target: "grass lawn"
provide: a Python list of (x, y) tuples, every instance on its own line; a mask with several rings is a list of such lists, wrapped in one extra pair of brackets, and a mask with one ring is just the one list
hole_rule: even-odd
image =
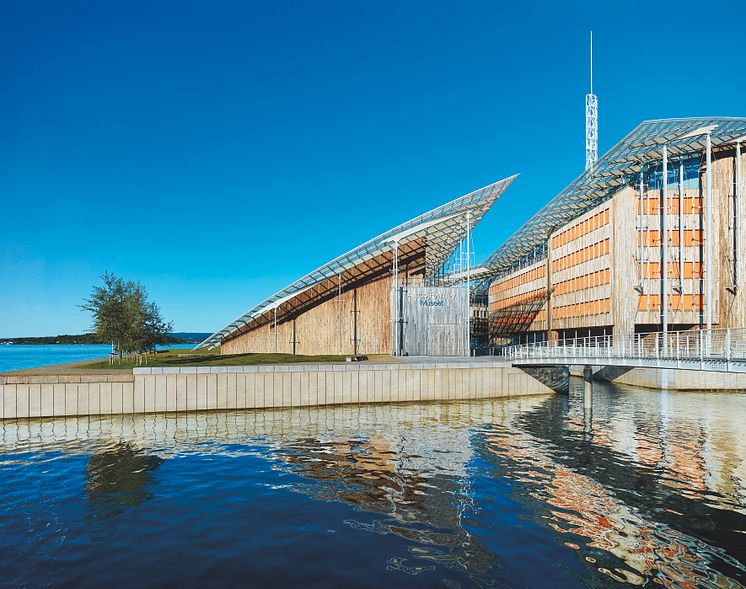
[(85, 364), (85, 369), (115, 369), (130, 370), (135, 367), (169, 367), (192, 366), (231, 366), (279, 364), (310, 362), (322, 363), (333, 362), (344, 362), (347, 356), (331, 355), (316, 355), (310, 356), (286, 354), (262, 354), (256, 353), (248, 354), (220, 355), (218, 351), (209, 351), (201, 350), (197, 352), (185, 349), (170, 349), (157, 352), (155, 356), (149, 356), (147, 364), (138, 365), (135, 361), (122, 362), (122, 364), (109, 365), (108, 360), (96, 360)]

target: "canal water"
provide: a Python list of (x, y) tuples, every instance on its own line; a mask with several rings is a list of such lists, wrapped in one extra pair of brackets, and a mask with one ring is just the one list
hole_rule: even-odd
[(623, 584), (674, 587), (737, 587), (746, 582), (746, 394), (738, 393), (667, 393), (633, 388), (596, 385), (592, 415), (584, 412), (576, 382), (569, 395), (446, 404), (411, 404), (10, 422), (0, 425), (0, 585), (11, 587), (421, 587), (472, 588), (505, 587), (618, 587)]

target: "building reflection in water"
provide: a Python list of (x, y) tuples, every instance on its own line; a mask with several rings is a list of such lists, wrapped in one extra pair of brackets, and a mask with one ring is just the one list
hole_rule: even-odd
[[(720, 394), (670, 394), (632, 389), (609, 389), (596, 396), (592, 415), (584, 415), (582, 401), (576, 397), (535, 397), (455, 404), (389, 405), (97, 418), (1, 423), (1, 443), (5, 452), (47, 450), (89, 454), (86, 489), (93, 517), (102, 519), (148, 499), (160, 463), (186, 453), (232, 455), (256, 452), (268, 453), (278, 466), (301, 477), (293, 489), (317, 500), (344, 502), (365, 514), (348, 525), (375, 533), (396, 535), (408, 541), (409, 552), (389, 559), (389, 567), (412, 575), (438, 565), (490, 579), (502, 564), (464, 522), (478, 517), (481, 506), (471, 491), (473, 462), (484, 459), (492, 466), (492, 476), (512, 481), (516, 499), (529, 507), (536, 521), (557, 533), (557, 539), (603, 578), (634, 584), (651, 582), (670, 587), (731, 587), (746, 579), (745, 560), (737, 545), (746, 526), (746, 440), (739, 433), (746, 418), (746, 402)], [(701, 520), (716, 518), (722, 542), (680, 518), (685, 507)]]
[(497, 403), (394, 405), (295, 410), (222, 412), (17, 422), (2, 424), (2, 443), (7, 451), (50, 450), (89, 454), (86, 489), (93, 518), (107, 518), (149, 498), (155, 473), (162, 462), (186, 453), (232, 455), (269, 452), (279, 466), (302, 477), (292, 489), (318, 500), (347, 502), (366, 516), (346, 521), (349, 526), (379, 534), (393, 534), (405, 540), (410, 551), (388, 559), (388, 568), (410, 574), (432, 570), (438, 565), (480, 578), (491, 578), (500, 566), (497, 556), (464, 528), (463, 519), (477, 508), (469, 497), (468, 465), (472, 457), (471, 428), (477, 424), (507, 421), (517, 414), (535, 409), (545, 398), (537, 397)]
[[(578, 394), (572, 396), (563, 423), (549, 416), (546, 406), (513, 424), (514, 430), (507, 433), (496, 428), (485, 434), (485, 452), (497, 458), (498, 474), (535, 485), (531, 495), (537, 514), (559, 533), (568, 535), (565, 545), (579, 551), (588, 562), (613, 579), (637, 585), (652, 581), (670, 587), (736, 587), (741, 585), (722, 571), (742, 582), (746, 577), (744, 563), (746, 544), (742, 540), (746, 502), (744, 461), (746, 444), (734, 437), (744, 419), (744, 396), (661, 393), (608, 385), (594, 404), (593, 424), (589, 439), (588, 418)], [(651, 517), (666, 511), (670, 517)]]

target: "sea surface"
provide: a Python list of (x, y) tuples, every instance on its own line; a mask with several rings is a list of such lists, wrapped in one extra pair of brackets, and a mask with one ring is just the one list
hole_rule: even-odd
[(394, 588), (619, 587), (625, 585), (656, 587), (739, 587), (746, 582), (746, 395), (739, 393), (672, 393), (596, 384), (593, 412), (585, 412), (575, 383), (569, 396), (545, 396), (446, 404), (407, 404), (0, 422), (0, 585), (10, 587), (213, 587)]
[[(107, 357), (111, 351), (111, 345), (105, 344), (59, 344), (43, 345), (39, 344), (27, 345), (0, 345), (0, 373), (8, 371), (25, 369), (56, 364), (81, 361)], [(166, 348), (192, 348), (194, 344), (177, 344), (162, 347)]]

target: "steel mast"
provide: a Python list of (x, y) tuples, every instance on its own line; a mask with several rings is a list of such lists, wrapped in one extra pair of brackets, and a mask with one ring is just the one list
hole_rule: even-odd
[(593, 80), (592, 31), (590, 33), (590, 92), (586, 96), (585, 105), (585, 170), (592, 168), (598, 160), (598, 102), (597, 97), (593, 92), (593, 88), (592, 84)]

